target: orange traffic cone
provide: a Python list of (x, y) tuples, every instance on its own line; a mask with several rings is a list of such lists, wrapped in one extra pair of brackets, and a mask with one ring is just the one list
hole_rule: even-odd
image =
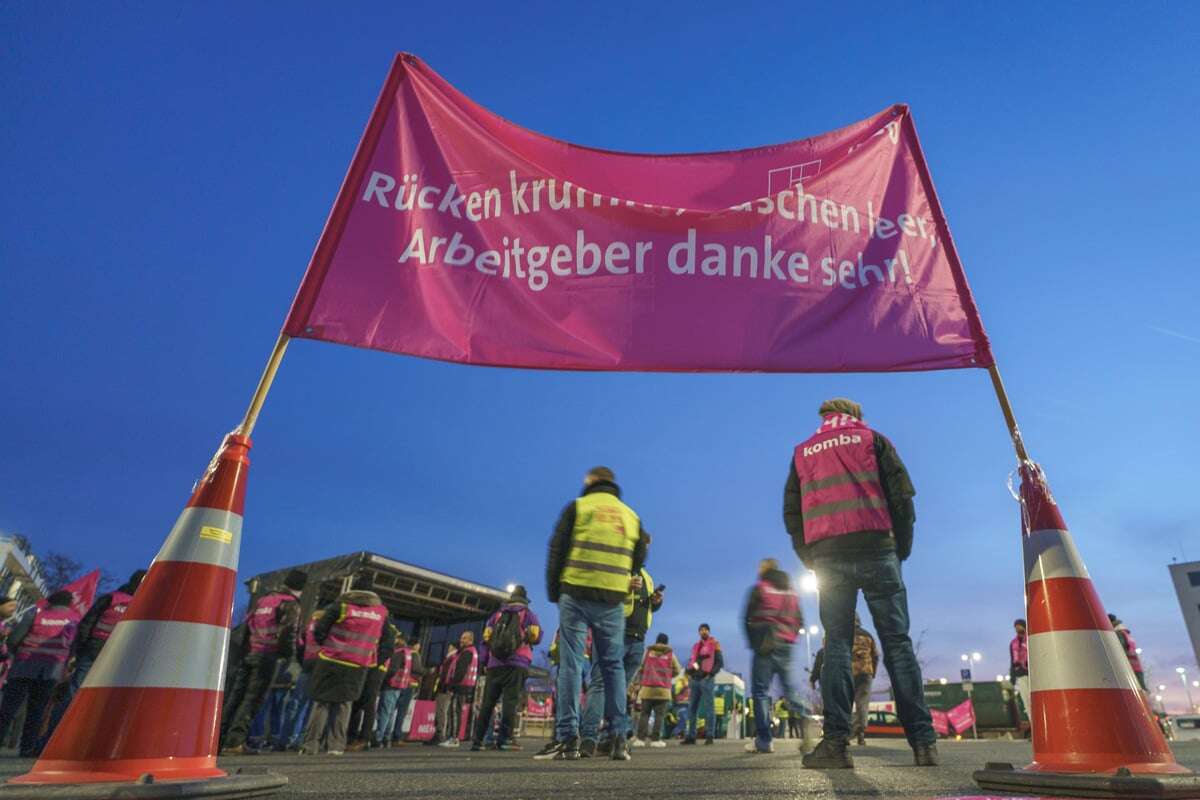
[(156, 784), (168, 780), (172, 798), (192, 796), (178, 781), (195, 782), (196, 794), (208, 796), (221, 787), (220, 797), (269, 792), (288, 783), (285, 777), (269, 774), (227, 776), (216, 764), (225, 667), (239, 553), (250, 439), (229, 434), (149, 569), (124, 618), (119, 622), (41, 756), (28, 774), (15, 778), (1, 795), (14, 797), (12, 784), (22, 784), (30, 796), (48, 796), (37, 789), (63, 791), (63, 784), (108, 784), (72, 787), (70, 797), (147, 796), (148, 786), (138, 786), (136, 795), (113, 782)]
[(1200, 780), (1175, 760), (1140, 687), (1039, 466), (1030, 462), (1021, 467), (1021, 497), (1025, 570), (1034, 761), (1019, 771), (1009, 764), (991, 764), (974, 774), (976, 782), (985, 789), (1029, 793), (1124, 797), (1200, 797)]

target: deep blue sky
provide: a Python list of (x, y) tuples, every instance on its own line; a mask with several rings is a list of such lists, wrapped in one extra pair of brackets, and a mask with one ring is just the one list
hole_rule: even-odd
[[(982, 13), (969, 4), (900, 5), (695, 5), (576, 13), (559, 4), (328, 6), (10, 4), (0, 29), (0, 375), (0, 528), (123, 574), (150, 560), (222, 435), (237, 424), (301, 276), (394, 52), (412, 50), (477, 101), (520, 124), (570, 141), (622, 150), (665, 152), (738, 148), (805, 137), (863, 118), (897, 101), (911, 104), (938, 188), (1032, 453), (1044, 463), (1105, 603), (1131, 625), (1157, 681), (1178, 687), (1173, 667), (1193, 661), (1165, 565), (1174, 557), (1200, 558), (1195, 536), (1200, 274), (1195, 233), (1200, 11), (1186, 3), (1146, 11), (1084, 4)], [(1011, 620), (1023, 612), (1017, 508), (1003, 484), (1015, 461), (985, 372), (884, 375), (732, 376), (565, 374), (469, 368), (300, 340), (289, 351), (255, 437), (242, 564), (244, 574), (365, 548), (484, 582), (524, 581), (551, 626), (543, 585), (544, 547), (555, 517), (591, 464), (610, 463), (656, 538), (650, 568), (670, 589), (658, 626), (686, 645), (699, 621), (710, 621), (737, 668), (747, 662), (736, 619), (758, 558), (774, 554), (798, 570), (780, 521), (780, 496), (791, 446), (815, 428), (817, 402), (829, 395), (852, 395), (902, 452), (919, 490), (916, 551), (906, 566), (914, 624), (931, 677), (954, 676), (964, 648), (983, 651), (982, 675), (1004, 672)]]

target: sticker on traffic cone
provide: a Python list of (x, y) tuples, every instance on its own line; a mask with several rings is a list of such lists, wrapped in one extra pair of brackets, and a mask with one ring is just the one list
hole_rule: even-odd
[(1020, 471), (1031, 699), (1034, 761), (1020, 770), (1009, 764), (992, 764), (974, 774), (976, 782), (984, 789), (1096, 797), (1200, 797), (1200, 779), (1176, 762), (1141, 689), (1039, 466), (1028, 462)]
[(118, 623), (42, 755), (29, 773), (12, 780), (0, 797), (13, 797), (16, 783), (30, 796), (45, 796), (72, 783), (70, 797), (154, 796), (152, 787), (166, 781), (172, 797), (264, 793), (287, 784), (285, 777), (269, 774), (227, 776), (216, 763), (226, 657), (239, 554), (250, 441), (245, 435), (229, 434), (150, 567), (124, 618)]

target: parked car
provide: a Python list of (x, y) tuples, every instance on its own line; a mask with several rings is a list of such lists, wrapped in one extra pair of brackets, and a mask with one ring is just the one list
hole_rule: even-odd
[(893, 711), (878, 709), (869, 710), (866, 732), (867, 737), (892, 738), (903, 738), (905, 734), (903, 727), (897, 715)]
[(1185, 741), (1194, 740), (1200, 740), (1200, 715), (1196, 714), (1189, 714), (1185, 715), (1174, 715), (1169, 718), (1170, 725), (1172, 729), (1175, 740), (1181, 740)]

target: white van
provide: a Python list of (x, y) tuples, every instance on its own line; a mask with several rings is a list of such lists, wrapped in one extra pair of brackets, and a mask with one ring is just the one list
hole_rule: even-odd
[(1175, 740), (1179, 741), (1200, 740), (1200, 715), (1196, 714), (1170, 716), (1169, 720), (1172, 727)]

